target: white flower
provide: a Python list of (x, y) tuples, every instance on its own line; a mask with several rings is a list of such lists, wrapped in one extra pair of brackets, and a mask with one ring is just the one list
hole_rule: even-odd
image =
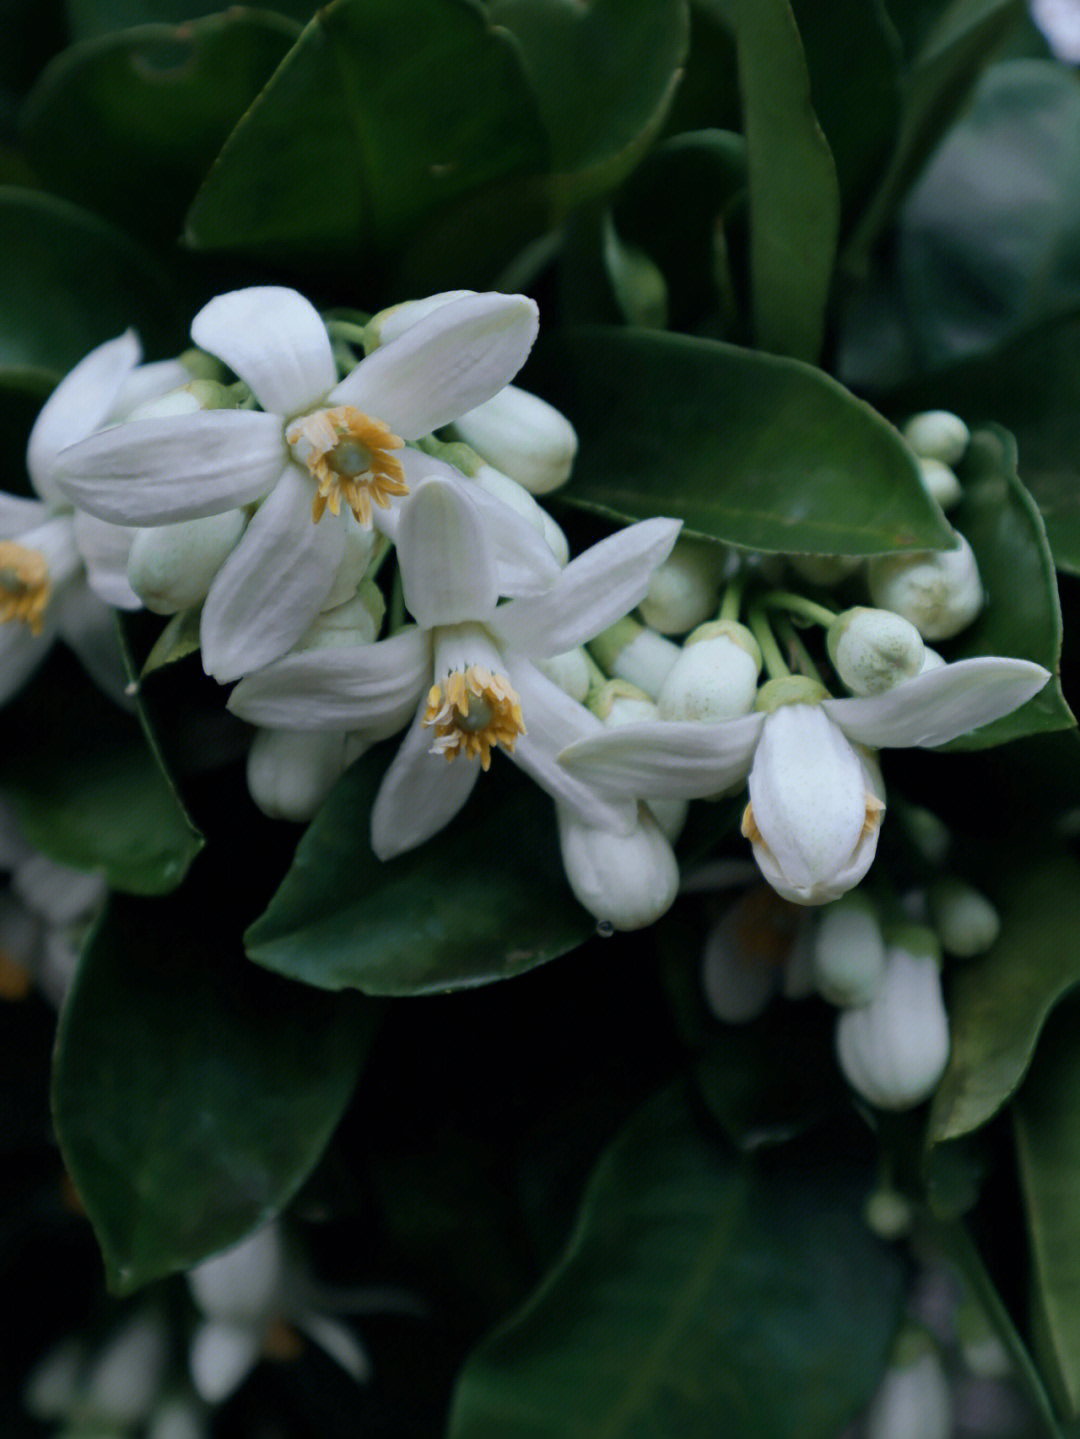
[(327, 602), (346, 548), (348, 530), (367, 526), (431, 466), (427, 457), (403, 445), (440, 427), (501, 389), (523, 363), (537, 331), (536, 304), (522, 296), (475, 294), (444, 305), (362, 361), (339, 383), (329, 335), (315, 307), (292, 289), (259, 286), (217, 296), (196, 315), (191, 332), (196, 344), (220, 358), (248, 385), (263, 411), (221, 409), (134, 422), (90, 439), (62, 455), (62, 487), (80, 507), (103, 519), (132, 526), (162, 525), (213, 515), (258, 501), (259, 509), (210, 586), (202, 613), (201, 636), (204, 668), (222, 683), (284, 655)]
[(679, 870), (673, 851), (660, 826), (646, 806), (639, 806), (637, 825), (626, 835), (582, 823), (573, 811), (556, 802), (559, 839), (565, 874), (577, 900), (599, 921), (618, 931), (632, 931), (652, 924), (669, 909), (679, 890)]
[(574, 744), (558, 759), (569, 771), (608, 795), (656, 798), (705, 797), (749, 778), (750, 799), (743, 826), (767, 879), (787, 898), (806, 905), (827, 902), (857, 884), (872, 861), (882, 810), (875, 774), (853, 745), (877, 748), (939, 745), (1016, 709), (1044, 686), (1050, 675), (1042, 666), (1023, 660), (985, 656), (935, 668), (876, 696), (836, 699), (800, 678), (769, 682), (759, 703), (778, 707), (720, 723), (671, 722), (660, 725), (631, 725)]
[(636, 799), (605, 800), (556, 763), (556, 753), (574, 738), (599, 731), (600, 723), (541, 673), (533, 662), (569, 650), (635, 604), (678, 533), (679, 521), (658, 519), (634, 525), (595, 546), (565, 567), (547, 593), (498, 605), (500, 586), (492, 541), (472, 492), (435, 475), (418, 485), (402, 515), (397, 538), (405, 602), (418, 624), (373, 645), (291, 655), (240, 682), (228, 704), (242, 718), (277, 727), (360, 731), (370, 739), (394, 734), (415, 710), (411, 726), (382, 783), (372, 814), (372, 844), (382, 860), (421, 844), (449, 823), (466, 801), (493, 748), (501, 745), (527, 774), (586, 823), (626, 834), (636, 824)]

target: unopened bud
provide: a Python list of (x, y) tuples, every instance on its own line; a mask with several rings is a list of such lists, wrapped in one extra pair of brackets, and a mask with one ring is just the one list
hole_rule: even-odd
[(213, 379), (195, 379), (187, 384), (142, 403), (132, 410), (127, 417), (128, 421), (173, 417), (209, 410), (236, 408), (236, 399), (230, 389)]
[(928, 646), (924, 646), (922, 664), (918, 674), (924, 674), (932, 670), (943, 667), (946, 663), (944, 659), (939, 653)]
[(681, 652), (680, 647), (670, 640), (645, 627), (632, 617), (628, 615), (588, 643), (588, 648), (601, 667), (611, 676), (627, 680), (655, 699)]
[(509, 384), (487, 401), (455, 420), (453, 432), (490, 464), (522, 485), (532, 494), (546, 494), (560, 487), (569, 477), (577, 449), (577, 436), (568, 419), (553, 406), (537, 396)]
[(958, 535), (959, 547), (953, 550), (877, 557), (869, 563), (869, 587), (875, 605), (901, 615), (914, 625), (924, 639), (937, 640), (950, 638), (966, 627), (979, 614), (984, 602), (984, 594), (975, 557), (965, 539)]
[(262, 728), (257, 731), (248, 754), (246, 773), (249, 794), (259, 809), (270, 818), (306, 823), (311, 820), (346, 769), (368, 747), (362, 736), (331, 731), (291, 730)]
[(823, 588), (832, 588), (859, 570), (866, 563), (862, 557), (856, 556), (793, 554), (786, 557), (788, 565), (807, 583)]
[(886, 958), (884, 942), (875, 909), (868, 897), (853, 891), (824, 907), (818, 916), (813, 947), (815, 980), (820, 993), (828, 1002), (844, 1007), (863, 1006), (873, 998), (884, 978)]
[(599, 921), (619, 931), (638, 930), (656, 921), (667, 911), (678, 893), (679, 869), (673, 851), (647, 807), (640, 805), (637, 825), (629, 835), (620, 835), (582, 823), (568, 808), (556, 802), (559, 839), (565, 873), (576, 899)]
[[(569, 558), (569, 546), (563, 531), (527, 489), (509, 476), (481, 461), (468, 473), (485, 492), (507, 504), (531, 524), (545, 539), (560, 565), (565, 566)], [(470, 454), (468, 447), (462, 447)]]
[(903, 438), (918, 457), (934, 460), (951, 467), (955, 465), (962, 459), (970, 439), (968, 427), (958, 416), (947, 411), (937, 410), (918, 413), (907, 420), (902, 429)]
[(537, 668), (549, 679), (578, 703), (584, 703), (589, 694), (591, 683), (591, 673), (587, 656), (583, 647), (579, 646), (574, 649), (557, 655), (535, 661)]
[(347, 519), (345, 525), (345, 541), (341, 559), (338, 564), (333, 583), (323, 605), (324, 611), (335, 608), (354, 596), (371, 562), (379, 537), (378, 531), (373, 527), (367, 530)]
[(923, 859), (931, 865), (938, 866), (944, 861), (952, 845), (952, 835), (947, 825), (935, 814), (922, 806), (903, 804), (899, 811), (900, 820), (913, 844)]
[(751, 632), (742, 625), (726, 621), (716, 621), (700, 626), (688, 636), (658, 695), (659, 713), (664, 720), (697, 720), (713, 722), (742, 717), (754, 708), (762, 661), (760, 649)]
[(312, 650), (373, 643), (378, 634), (385, 614), (385, 601), (381, 592), (373, 581), (365, 580), (360, 585), (355, 595), (344, 603), (320, 613), (310, 627), (294, 646), (295, 650)]
[(874, 1191), (868, 1198), (864, 1206), (863, 1215), (867, 1227), (878, 1237), (887, 1241), (894, 1241), (907, 1235), (911, 1228), (914, 1215), (911, 1203), (905, 1196), (890, 1187), (883, 1186)]
[(128, 561), (128, 581), (149, 611), (159, 614), (172, 614), (199, 604), (204, 600), (216, 575), (244, 534), (248, 521), (247, 513), (240, 508), (214, 515), (135, 531)]
[(927, 458), (919, 458), (918, 463), (921, 480), (927, 492), (943, 510), (952, 509), (962, 498), (962, 488), (954, 471), (947, 465), (935, 459)]
[(968, 1297), (960, 1304), (956, 1316), (956, 1333), (966, 1368), (975, 1376), (987, 1379), (1004, 1379), (1014, 1371), (1012, 1361), (997, 1332), (990, 1323), (980, 1305)]
[(727, 560), (726, 552), (717, 544), (694, 539), (679, 539), (670, 555), (654, 570), (647, 593), (639, 606), (642, 617), (649, 626), (665, 635), (684, 634), (705, 621), (716, 610), (722, 574)]
[(989, 900), (973, 887), (954, 877), (949, 877), (936, 882), (929, 891), (929, 906), (935, 929), (946, 952), (959, 958), (969, 958), (982, 954), (992, 946), (998, 937), (1001, 927), (999, 915)]
[(920, 673), (925, 647), (918, 631), (908, 620), (887, 610), (859, 606), (848, 610), (839, 615), (827, 632), (827, 648), (834, 667), (845, 685), (855, 694), (864, 696), (879, 694)]

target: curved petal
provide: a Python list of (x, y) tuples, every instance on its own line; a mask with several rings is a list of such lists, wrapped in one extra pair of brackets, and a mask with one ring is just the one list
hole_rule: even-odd
[(295, 466), (289, 465), (216, 575), (205, 599), (200, 628), (203, 664), (206, 672), (224, 684), (282, 657), (315, 619), (332, 587), (344, 552), (345, 528), (331, 517), (315, 525), (311, 512), (313, 489), (308, 477)]
[(520, 660), (510, 666), (509, 677), (519, 697), (527, 733), (519, 738), (510, 758), (548, 794), (588, 826), (626, 837), (638, 824), (637, 796), (628, 790), (601, 793), (588, 776), (563, 767), (559, 761), (560, 750), (598, 729), (599, 721), (529, 663)]
[(481, 772), (480, 765), (462, 756), (449, 761), (441, 755), (431, 753), (433, 731), (421, 724), (427, 703), (424, 697), (410, 727), (383, 779), (371, 813), (371, 846), (379, 859), (388, 860), (423, 843), (448, 825), (467, 801)]
[(165, 418), (134, 421), (99, 433), (62, 452), (55, 471), (57, 487), (78, 506), (99, 518), (123, 525), (148, 526), (207, 516), (251, 502), (268, 492), (289, 459), (280, 422), (275, 416), (251, 411), (215, 410)]
[(115, 402), (107, 417), (107, 422), (115, 422), (123, 419), (138, 407), (187, 385), (192, 381), (193, 375), (180, 360), (166, 360), (139, 365), (129, 373), (121, 386)]
[(258, 1328), (229, 1321), (203, 1320), (195, 1327), (189, 1357), (191, 1379), (197, 1393), (206, 1404), (219, 1405), (238, 1389), (258, 1362), (262, 1344), (262, 1335)]
[(113, 610), (91, 590), (84, 580), (80, 579), (66, 585), (53, 604), (59, 635), (74, 653), (88, 675), (108, 697), (123, 708), (132, 709), (132, 701), (126, 690), (128, 679), (121, 653)]
[(74, 516), (75, 542), (85, 564), (88, 583), (97, 595), (115, 608), (130, 610), (142, 608), (142, 602), (129, 583), (127, 576), (128, 557), (135, 532), (131, 528), (113, 525), (78, 510)]
[(373, 644), (296, 652), (239, 682), (229, 698), (228, 708), (243, 719), (262, 725), (280, 728), (361, 730), (372, 739), (388, 737), (407, 722), (420, 696), (431, 683), (432, 664), (429, 632), (410, 626), (392, 637)]
[(238, 290), (215, 297), (195, 316), (190, 331), (196, 344), (225, 362), (249, 387), (264, 411), (289, 418), (314, 407), (335, 384), (337, 373), (326, 328), (316, 309), (300, 293), (285, 287), (263, 286)]
[(827, 699), (820, 706), (852, 740), (878, 748), (939, 745), (1010, 713), (1041, 690), (1050, 678), (1050, 671), (1030, 661), (1001, 657), (982, 657), (955, 662), (929, 670), (879, 695), (863, 698)]
[(35, 637), (26, 624), (13, 620), (0, 624), (0, 706), (14, 697), (49, 654), (56, 636), (56, 619), (51, 606), (45, 617), (41, 633)]
[(519, 597), (537, 597), (551, 589), (563, 572), (547, 541), (539, 530), (515, 510), (476, 485), (471, 485), (467, 493), (478, 509), (495, 554), (498, 593), (502, 596)]
[(40, 411), (30, 434), (27, 452), (27, 468), (35, 490), (45, 499), (54, 502), (62, 498), (54, 483), (57, 457), (63, 449), (87, 437), (104, 424), (116, 404), (124, 383), (141, 359), (141, 346), (133, 330), (128, 331), (92, 350), (56, 386)]
[(0, 539), (12, 540), (41, 525), (48, 519), (49, 508), (39, 500), (20, 497), (0, 491)]
[(405, 605), (423, 629), (483, 618), (493, 612), (498, 598), (497, 572), (492, 546), (477, 504), (462, 484), (434, 476), (423, 481), (403, 503), (397, 534), (397, 546)]
[(329, 395), (329, 404), (353, 406), (385, 422), (406, 441), (428, 434), (491, 397), (509, 382), (524, 363), (538, 331), (538, 312), (535, 303), (524, 296), (493, 293), (474, 294), (442, 306), (366, 357)]
[(505, 649), (539, 658), (562, 652), (588, 640), (628, 613), (646, 594), (652, 572), (670, 553), (681, 527), (681, 520), (658, 518), (634, 524), (592, 546), (563, 569), (549, 591), (538, 599), (518, 599), (500, 608), (488, 625)]
[(711, 795), (742, 781), (749, 773), (766, 716), (759, 712), (723, 723), (679, 722), (651, 722), (622, 725), (573, 744), (559, 756), (559, 764), (610, 794), (632, 794), (641, 798), (693, 798)]

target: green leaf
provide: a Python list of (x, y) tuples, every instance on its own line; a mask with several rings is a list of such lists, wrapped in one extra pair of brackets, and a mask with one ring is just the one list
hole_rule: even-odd
[(191, 609), (178, 612), (168, 620), (150, 651), (140, 671), (140, 678), (144, 679), (157, 670), (178, 662), (199, 650), (200, 644), (201, 605)]
[[(65, 0), (72, 41), (84, 41), (136, 26), (158, 24), (178, 25), (212, 15), (223, 10), (222, 0)], [(316, 8), (316, 0), (275, 0), (274, 4), (245, 6), (247, 12), (261, 11), (270, 18), (275, 14), (290, 17), (295, 21), (306, 23)]]
[(923, 488), (910, 453), (891, 425), (823, 373), (802, 363), (707, 340), (629, 330), (591, 328), (540, 341), (525, 380), (568, 414), (579, 431), (580, 449), (574, 477), (562, 496), (567, 503), (625, 520), (662, 514), (684, 519), (687, 530), (747, 548), (781, 552), (869, 554), (907, 548), (948, 548), (951, 532)]
[(952, 1041), (950, 1061), (933, 1100), (928, 1129), (928, 1143), (956, 1139), (987, 1122), (1017, 1088), (1030, 1064), (1043, 1023), (1060, 998), (1080, 982), (1080, 865), (1063, 847), (1022, 862), (1017, 851), (1011, 855), (991, 896), (1002, 920), (1001, 936), (985, 956), (953, 966), (948, 975), (947, 999)]
[(557, 214), (612, 188), (638, 161), (664, 120), (687, 57), (689, 22), (686, 0), (593, 0), (585, 5), (559, 0), (492, 0), (488, 7), (492, 24), (507, 27), (519, 44), (525, 70), (550, 141), (553, 197)]
[(1035, 733), (1071, 728), (1076, 724), (1062, 693), (1057, 671), (1061, 652), (1061, 617), (1053, 560), (1038, 510), (1016, 475), (1016, 442), (1008, 432), (994, 426), (974, 433), (959, 472), (964, 484), (964, 498), (951, 516), (958, 530), (971, 542), (989, 600), (980, 615), (947, 647), (949, 660), (986, 655), (1012, 656), (1041, 662), (1054, 675), (1049, 683), (1023, 707), (954, 743), (952, 748), (969, 750), (984, 748)]
[[(232, 130), (297, 37), (298, 26), (284, 17), (238, 9), (175, 26), (157, 25), (106, 35), (68, 49), (43, 73), (27, 102), (23, 118), (24, 141), (31, 164), (49, 189), (113, 219), (130, 232), (168, 243), (179, 233), (186, 210), (205, 173)], [(78, 135), (78, 164), (72, 164), (72, 135)]]
[(1032, 1326), (1037, 1358), (1063, 1413), (1072, 1420), (1080, 1416), (1080, 1236), (1078, 1232), (1076, 1196), (1080, 1188), (1080, 1012), (1075, 1001), (1061, 1007), (1048, 1026), (1031, 1071), (1013, 1106), (1020, 1182), (1026, 1211), (1034, 1271), (1032, 1290)]
[(364, 259), (403, 263), (400, 251), (429, 242), (424, 232), (461, 201), (495, 203), (487, 228), (472, 233), (473, 267), (496, 254), (503, 264), (524, 239), (491, 228), (507, 185), (543, 171), (548, 150), (514, 44), (506, 32), (490, 25), (476, 0), (335, 0), (320, 10), (229, 139), (189, 211), (186, 238), (195, 248), (237, 251), (323, 275), (327, 261), (336, 260), (358, 279)]
[(483, 1342), (464, 1365), (451, 1414), (449, 1439), (617, 1439), (656, 1434), (708, 1439), (720, 1432), (733, 1439), (831, 1439), (869, 1396), (882, 1371), (901, 1311), (903, 1266), (899, 1256), (870, 1237), (859, 1212), (869, 1177), (828, 1159), (776, 1170), (735, 1157), (698, 1131), (683, 1085), (662, 1092), (640, 1110), (600, 1161), (590, 1183), (569, 1248), (522, 1309)]
[(809, 76), (799, 34), (788, 0), (709, 0), (709, 8), (727, 24), (736, 37), (749, 175), (751, 289), (756, 342), (763, 349), (813, 362), (817, 359), (822, 343), (840, 221), (840, 191), (833, 157), (811, 105)]
[(0, 382), (41, 390), (49, 388), (91, 349), (135, 323), (148, 353), (182, 348), (184, 331), (169, 277), (125, 236), (101, 219), (49, 194), (0, 187)]
[(373, 856), (368, 837), (369, 817), (389, 750), (383, 746), (345, 774), (307, 830), (293, 864), (266, 911), (252, 925), (245, 936), (249, 957), (268, 968), (327, 990), (355, 986), (371, 994), (419, 994), (472, 986), (519, 974), (578, 946), (595, 930), (595, 922), (575, 903), (563, 878), (551, 802), (529, 782), (518, 779), (500, 759), (451, 829), (384, 865)]
[(180, 884), (203, 841), (185, 812), (136, 717), (114, 706), (81, 676), (75, 664), (58, 653), (50, 657), (43, 672), (4, 711), (5, 746), (0, 762), (0, 786), (29, 842), (59, 861), (84, 870), (101, 869), (112, 888), (143, 895), (166, 893)]
[(185, 1269), (235, 1242), (283, 1208), (312, 1170), (352, 1094), (361, 1054), (371, 1031), (375, 1009), (283, 983), (244, 962), (229, 915), (228, 872), (221, 877), (222, 894), (202, 881), (166, 902), (114, 899), (89, 943), (59, 1025), (53, 1087), (54, 1116), (65, 1160), (96, 1231), (113, 1291), (125, 1294), (158, 1277)]

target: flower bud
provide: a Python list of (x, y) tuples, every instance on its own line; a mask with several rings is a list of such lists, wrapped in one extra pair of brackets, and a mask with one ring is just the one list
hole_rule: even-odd
[(267, 817), (301, 823), (310, 821), (349, 765), (367, 749), (368, 745), (363, 736), (330, 731), (291, 730), (262, 728), (257, 731), (248, 754), (246, 776), (249, 793), (255, 804)]
[[(642, 690), (626, 681), (616, 679), (609, 681), (594, 691), (590, 697), (589, 707), (608, 728), (621, 724), (659, 722), (659, 712), (656, 704)], [(689, 801), (680, 799), (655, 799), (647, 802), (647, 807), (656, 819), (669, 843), (675, 844), (685, 824), (689, 808)]]
[(367, 531), (349, 517), (345, 521), (345, 540), (342, 557), (338, 564), (332, 586), (323, 603), (323, 610), (330, 610), (340, 606), (355, 595), (372, 559), (379, 537), (378, 531), (373, 527)]
[(611, 676), (627, 680), (655, 699), (681, 652), (678, 645), (641, 624), (628, 615), (588, 643), (588, 648), (601, 667)]
[(935, 669), (943, 667), (946, 663), (943, 657), (936, 651), (924, 645), (922, 664), (918, 673), (923, 674)]
[(956, 474), (949, 466), (931, 458), (919, 458), (918, 463), (921, 481), (927, 492), (943, 510), (952, 509), (962, 498), (962, 488)]
[(919, 458), (932, 459), (950, 467), (955, 465), (962, 459), (970, 439), (968, 427), (958, 416), (946, 411), (939, 410), (918, 413), (910, 417), (902, 427), (902, 436)]
[(791, 955), (799, 928), (799, 913), (765, 886), (757, 885), (740, 896), (707, 932), (702, 955), (702, 982), (705, 999), (712, 1014), (725, 1023), (746, 1023), (762, 1013), (784, 982), (784, 970)]
[(199, 604), (204, 600), (216, 575), (243, 535), (248, 521), (247, 513), (240, 508), (218, 514), (172, 524), (136, 530), (128, 559), (128, 581), (146, 607), (156, 614), (172, 614)]
[(865, 564), (865, 560), (858, 556), (791, 554), (786, 557), (787, 563), (807, 583), (824, 588), (832, 588), (857, 571)]
[(565, 873), (575, 897), (597, 920), (623, 932), (645, 927), (661, 917), (672, 904), (678, 892), (679, 874), (675, 855), (648, 808), (640, 805), (638, 824), (629, 835), (622, 836), (583, 823), (566, 807), (556, 802), (559, 839)]
[(869, 585), (874, 604), (903, 616), (917, 628), (924, 639), (937, 640), (951, 638), (972, 622), (983, 606), (984, 596), (976, 560), (966, 540), (958, 534), (959, 548), (952, 550), (876, 557), (869, 564)]
[(952, 845), (952, 834), (944, 822), (929, 810), (921, 806), (904, 804), (899, 811), (901, 821), (912, 843), (922, 858), (929, 864), (937, 866), (943, 863)]
[(370, 353), (381, 345), (390, 343), (404, 334), (414, 325), (447, 304), (476, 293), (469, 290), (453, 290), (414, 300), (402, 302), (377, 312), (366, 325), (364, 333), (364, 345), (366, 352)]
[(548, 678), (578, 703), (585, 703), (591, 687), (591, 673), (586, 653), (583, 647), (579, 646), (572, 650), (540, 660), (535, 661), (537, 668)]
[(697, 720), (713, 722), (742, 717), (754, 708), (762, 661), (760, 649), (751, 632), (742, 625), (725, 621), (717, 621), (698, 627), (688, 636), (658, 695), (659, 713), (663, 720)]
[(168, 418), (208, 410), (236, 408), (236, 398), (229, 388), (212, 379), (194, 379), (187, 384), (146, 401), (131, 410), (125, 422), (156, 418)]
[(918, 674), (923, 664), (924, 646), (918, 630), (908, 620), (887, 610), (859, 606), (848, 610), (839, 615), (827, 632), (826, 643), (831, 660), (842, 681), (855, 694), (865, 696), (881, 693)]
[(264, 1321), (275, 1310), (285, 1270), (285, 1258), (280, 1223), (271, 1221), (216, 1256), (204, 1261), (187, 1272), (186, 1278), (194, 1301), (207, 1317), (255, 1323)]
[(298, 651), (340, 647), (374, 642), (380, 630), (385, 613), (385, 600), (374, 581), (364, 580), (353, 597), (337, 607), (323, 611), (293, 648)]
[(884, 978), (886, 958), (884, 941), (874, 906), (866, 896), (856, 892), (850, 892), (821, 910), (814, 934), (813, 952), (815, 980), (819, 992), (829, 1002), (842, 1007), (860, 1006), (870, 1002)]
[(489, 400), (458, 418), (453, 425), (453, 432), (490, 464), (522, 485), (532, 494), (546, 494), (560, 487), (569, 477), (577, 449), (577, 436), (568, 419), (553, 406), (537, 396), (512, 385), (507, 385)]
[[(537, 529), (544, 537), (560, 565), (565, 567), (569, 557), (569, 546), (565, 535), (559, 526), (539, 504), (526, 488), (505, 474), (483, 462), (478, 462), (472, 471), (465, 470), (485, 492), (507, 504)], [(470, 454), (468, 447), (462, 447)]]
[(928, 931), (910, 926), (899, 932), (887, 948), (885, 972), (876, 994), (867, 1005), (841, 1013), (836, 1029), (836, 1049), (841, 1069), (850, 1084), (864, 1098), (882, 1110), (904, 1110), (916, 1106), (931, 1095), (944, 1072), (949, 1056), (949, 1028), (940, 985), (939, 952), (936, 937)]
[(940, 1359), (929, 1338), (916, 1339), (914, 1331), (908, 1330), (902, 1337), (894, 1357), (867, 1411), (865, 1430), (866, 1439), (950, 1439), (952, 1432), (952, 1407), (948, 1381)]
[(904, 1195), (888, 1186), (881, 1186), (866, 1199), (863, 1215), (867, 1227), (878, 1237), (886, 1241), (893, 1241), (908, 1235), (913, 1221), (913, 1211), (911, 1203)]
[(983, 953), (993, 945), (1000, 932), (1001, 924), (997, 911), (987, 898), (971, 886), (956, 878), (950, 877), (934, 883), (929, 892), (930, 911), (936, 931), (946, 952), (959, 958), (969, 958)]
[(722, 576), (727, 560), (727, 552), (717, 544), (693, 539), (679, 539), (670, 555), (654, 570), (647, 593), (638, 608), (646, 624), (664, 635), (683, 634), (704, 622), (716, 609)]
[(262, 1345), (262, 1332), (246, 1325), (226, 1320), (208, 1320), (197, 1325), (193, 1334), (189, 1358), (189, 1366), (193, 1385), (199, 1397), (209, 1404), (219, 1405), (238, 1388), (258, 1361)]

